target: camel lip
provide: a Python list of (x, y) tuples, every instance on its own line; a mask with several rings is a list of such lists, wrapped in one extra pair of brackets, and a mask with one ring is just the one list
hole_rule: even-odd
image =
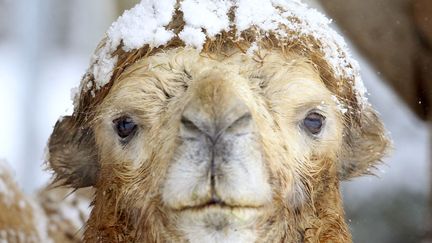
[(194, 211), (198, 212), (200, 211), (204, 211), (208, 209), (232, 210), (239, 210), (243, 209), (250, 210), (259, 210), (263, 208), (263, 206), (253, 205), (230, 204), (225, 203), (224, 201), (216, 200), (211, 200), (207, 202), (197, 205), (189, 206), (185, 206), (178, 209), (176, 211), (182, 212), (183, 211)]

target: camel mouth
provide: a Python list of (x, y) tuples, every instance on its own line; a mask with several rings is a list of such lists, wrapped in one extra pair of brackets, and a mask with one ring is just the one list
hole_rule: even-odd
[(235, 204), (229, 204), (223, 201), (219, 200), (211, 200), (209, 201), (201, 204), (188, 206), (185, 206), (175, 211), (185, 212), (188, 211), (197, 212), (209, 210), (209, 209), (214, 210), (228, 211), (241, 210), (254, 210), (258, 211), (264, 208), (265, 207), (261, 205), (257, 205)]

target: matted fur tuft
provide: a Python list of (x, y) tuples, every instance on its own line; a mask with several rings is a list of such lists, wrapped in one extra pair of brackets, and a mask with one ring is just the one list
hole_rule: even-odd
[(97, 149), (95, 145), (94, 136), (92, 129), (78, 126), (73, 117), (64, 117), (56, 123), (48, 144), (49, 156), (49, 166), (55, 173), (54, 183), (58, 183), (60, 185), (66, 185), (75, 188), (79, 188), (93, 186), (96, 184), (98, 173), (100, 169), (99, 166)]

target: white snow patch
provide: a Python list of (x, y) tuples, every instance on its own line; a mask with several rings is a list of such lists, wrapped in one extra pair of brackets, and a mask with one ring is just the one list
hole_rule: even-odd
[(346, 106), (341, 102), (340, 101), (336, 96), (332, 95), (332, 100), (336, 103), (337, 107), (342, 114), (345, 114), (348, 110)]
[(179, 37), (184, 41), (187, 46), (191, 46), (199, 50), (203, 49), (202, 48), (202, 43), (205, 41), (206, 37), (204, 33), (200, 29), (194, 28), (196, 27), (185, 26), (183, 30), (179, 33)]
[(147, 44), (149, 44), (156, 47), (164, 44), (174, 35), (170, 30), (166, 30), (165, 27), (170, 21), (175, 8), (174, 9), (175, 1), (173, 0), (167, 0), (163, 1), (155, 0), (143, 0), (143, 1), (130, 10), (126, 11), (110, 28), (107, 34), (112, 48), (116, 48), (122, 41), (124, 45), (124, 50), (128, 51), (139, 48)]
[[(369, 104), (368, 97), (365, 95), (367, 94), (367, 90), (361, 77), (362, 76), (356, 76), (355, 83), (354, 82), (355, 88), (355, 92), (357, 93), (357, 97), (360, 97), (361, 99), (361, 104)], [(360, 70), (360, 68), (356, 69), (359, 70)]]
[[(122, 47), (126, 52), (148, 45), (152, 47), (162, 46), (176, 36), (187, 45), (201, 50), (207, 38), (211, 39), (223, 31), (237, 30), (237, 39), (243, 31), (251, 29), (256, 30), (258, 40), (271, 33), (282, 40), (293, 41), (302, 41), (302, 37), (311, 37), (318, 42), (326, 60), (338, 77), (355, 81), (354, 86), (360, 101), (367, 103), (367, 99), (363, 98), (366, 92), (359, 74), (358, 63), (352, 59), (344, 39), (328, 25), (332, 22), (322, 14), (315, 10), (310, 8), (300, 0), (169, 0), (165, 1), (151, 0), (143, 0), (130, 10), (125, 12), (108, 30), (104, 45), (97, 50), (87, 74), (94, 76), (95, 87), (94, 88), (88, 78), (84, 78), (81, 84), (80, 90), (85, 91), (92, 90), (93, 93), (108, 83), (112, 76), (113, 70), (117, 63), (117, 56), (113, 56), (113, 52), (123, 43)], [(172, 19), (176, 10), (183, 12), (184, 27), (177, 36), (167, 26)], [(247, 53), (252, 55), (257, 47), (252, 44)], [(302, 43), (306, 49), (313, 49), (312, 43)], [(234, 9), (234, 19), (230, 21), (229, 12)], [(77, 95), (74, 104), (78, 104)]]
[[(118, 59), (117, 55), (113, 58), (111, 53), (116, 49), (110, 47), (108, 42), (105, 46), (97, 51), (94, 61), (95, 65), (90, 66), (91, 72), (94, 76), (96, 87), (96, 89), (99, 89), (109, 82)], [(89, 82), (85, 84), (86, 86), (86, 90), (92, 89), (92, 83)]]
[[(153, 47), (157, 47), (166, 44), (174, 35), (171, 30), (168, 30), (164, 27), (170, 22), (174, 10), (175, 0), (167, 0), (163, 1), (153, 0), (143, 0), (133, 8), (127, 11), (115, 22), (111, 26), (107, 32), (107, 36), (105, 45), (98, 49), (91, 62), (92, 64), (89, 71), (95, 78), (96, 89), (99, 89), (109, 82), (114, 68), (117, 62), (117, 57), (112, 54), (120, 44), (123, 44), (123, 49), (126, 51), (137, 49), (147, 44)], [(93, 88), (86, 83), (86, 90)]]
[[(190, 27), (194, 27), (197, 31), (202, 33), (201, 28), (206, 30), (207, 35), (211, 38), (218, 34), (223, 30), (227, 31), (229, 30), (230, 22), (228, 17), (228, 13), (230, 9), (233, 5), (233, 1), (223, 0), (185, 0), (181, 3), (180, 10), (184, 13), (183, 18), (186, 23), (186, 26)], [(205, 42), (202, 40), (201, 45)], [(181, 36), (180, 38), (184, 40)]]
[(256, 42), (253, 42), (246, 52), (247, 55), (251, 57), (259, 50), (259, 48)]
[(266, 0), (239, 0), (236, 4), (237, 7), (235, 15), (236, 17), (235, 24), (239, 32), (240, 32), (255, 26), (265, 31), (277, 30), (279, 23), (288, 22), (275, 7), (272, 1)]

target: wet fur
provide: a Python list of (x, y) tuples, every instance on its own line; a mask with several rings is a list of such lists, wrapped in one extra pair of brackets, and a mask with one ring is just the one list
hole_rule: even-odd
[[(189, 96), (188, 89), (193, 89), (195, 77), (200, 75), (192, 65), (201, 64), (196, 67), (211, 67), (213, 62), (241, 63), (247, 83), (240, 81), (235, 86), (238, 95), (242, 95), (252, 109), (254, 119), (258, 125), (269, 179), (273, 188), (272, 204), (266, 208), (257, 223), (256, 241), (307, 242), (350, 242), (350, 236), (344, 217), (339, 186), (340, 179), (361, 175), (381, 157), (387, 145), (382, 126), (369, 106), (363, 110), (359, 122), (353, 122), (339, 112), (335, 103), (331, 101), (331, 94), (311, 61), (296, 54), (281, 53), (277, 51), (266, 51), (261, 63), (233, 51), (231, 57), (198, 55), (194, 50), (184, 50), (180, 48), (140, 60), (123, 72), (113, 84), (103, 101), (95, 108), (93, 117), (88, 126), (93, 131), (96, 147), (87, 146), (88, 152), (98, 151), (97, 172), (96, 193), (93, 211), (86, 227), (85, 238), (86, 242), (125, 242), (129, 241), (144, 242), (186, 242), (185, 237), (179, 227), (172, 224), (176, 219), (176, 213), (164, 207), (160, 192), (173, 152), (180, 114)], [(336, 122), (332, 136), (335, 141), (325, 141), (324, 145), (308, 152), (299, 146), (313, 146), (310, 141), (303, 145), (290, 143), (291, 129), (285, 130), (286, 117), (281, 116), (285, 106), (291, 110), (290, 103), (279, 103), (285, 96), (279, 91), (287, 85), (283, 77), (295, 77), (313, 80), (319, 85), (300, 87), (297, 99), (307, 103), (311, 96), (322, 97), (330, 107), (332, 119)], [(126, 154), (121, 148), (111, 145), (116, 135), (107, 128), (110, 121), (117, 116), (119, 111), (135, 115), (146, 125), (141, 129), (143, 142), (134, 154)], [(298, 153), (296, 157), (289, 157), (294, 153)]]
[[(181, 114), (196, 88), (195, 83), (203, 79), (203, 73), (215, 78), (221, 72), (233, 77), (227, 90), (233, 91), (220, 94), (219, 100), (229, 99), (225, 95), (234, 93), (246, 102), (258, 127), (260, 144), (266, 167), (266, 177), (272, 188), (272, 201), (262, 209), (255, 226), (254, 239), (258, 242), (352, 242), (345, 220), (339, 188), (340, 181), (369, 173), (369, 169), (378, 163), (389, 147), (383, 126), (371, 106), (360, 102), (353, 89), (354, 80), (344, 79), (335, 76), (319, 48), (320, 41), (303, 36), (296, 42), (279, 41), (270, 34), (264, 37), (254, 30), (243, 31), (241, 40), (234, 37), (235, 33), (224, 33), (211, 40), (207, 40), (202, 52), (187, 48), (176, 38), (161, 48), (151, 48), (147, 46), (128, 52), (119, 49), (114, 53), (120, 58), (110, 83), (98, 91), (82, 89), (73, 116), (65, 121), (70, 125), (58, 124), (51, 138), (50, 147), (51, 157), (49, 162), (60, 181), (75, 188), (91, 185), (96, 188), (93, 211), (87, 224), (84, 238), (86, 242), (184, 242), (201, 240), (193, 235), (186, 236), (184, 232), (194, 232), (186, 225), (178, 225), (178, 212), (166, 207), (161, 193), (175, 150)], [(291, 124), (308, 108), (320, 106), (323, 100), (331, 126), (327, 134), (330, 139), (318, 142), (308, 138)], [(131, 115), (140, 122), (140, 131), (127, 148), (116, 145), (116, 135), (112, 128), (112, 120), (123, 114)], [(178, 34), (183, 24), (180, 12), (169, 25)], [(246, 51), (255, 40), (261, 48), (252, 57), (245, 55)], [(336, 97), (349, 110), (345, 113), (340, 112), (332, 96)], [(59, 135), (69, 133), (68, 137), (81, 139), (63, 141)], [(91, 174), (84, 174), (85, 181), (78, 179), (83, 171)], [(87, 75), (85, 79), (92, 83), (93, 76)], [(295, 83), (293, 89), (289, 82)]]

